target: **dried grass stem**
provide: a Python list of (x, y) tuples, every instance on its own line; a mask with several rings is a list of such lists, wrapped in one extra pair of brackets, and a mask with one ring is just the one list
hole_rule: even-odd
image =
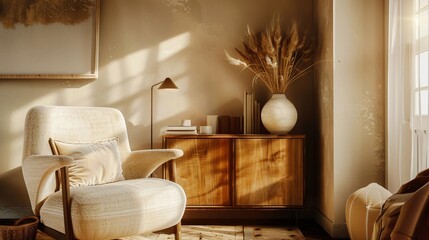
[(299, 35), (297, 23), (293, 21), (290, 30), (286, 33), (282, 33), (280, 23), (279, 16), (273, 18), (271, 25), (264, 30), (254, 35), (248, 25), (247, 30), (247, 41), (243, 41), (243, 50), (235, 49), (238, 56), (233, 57), (225, 51), (227, 59), (231, 64), (235, 65), (242, 66), (244, 70), (248, 69), (254, 74), (253, 81), (261, 80), (273, 94), (278, 93), (285, 93), (287, 88), (294, 82), (306, 74), (315, 63), (305, 67), (305, 62), (312, 58), (312, 51), (311, 44), (307, 42), (307, 38), (306, 33)]

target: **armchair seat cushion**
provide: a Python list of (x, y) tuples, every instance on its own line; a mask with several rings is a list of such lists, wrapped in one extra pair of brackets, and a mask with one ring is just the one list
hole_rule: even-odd
[[(138, 179), (122, 181), (101, 185), (70, 188), (71, 202), (71, 210), (73, 229), (76, 238), (81, 239), (110, 239), (150, 232), (167, 228), (176, 224), (181, 220), (185, 209), (186, 201), (186, 197), (183, 190), (179, 185), (166, 180), (154, 178), (147, 179)], [(46, 225), (60, 232), (64, 233), (64, 227), (62, 201), (61, 190), (49, 196), (41, 208), (40, 213), (41, 221)]]

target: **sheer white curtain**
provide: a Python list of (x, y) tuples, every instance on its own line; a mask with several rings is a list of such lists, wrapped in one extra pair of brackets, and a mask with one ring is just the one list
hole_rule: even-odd
[(387, 150), (386, 175), (387, 188), (393, 192), (397, 191), (401, 184), (410, 179), (412, 132), (410, 126), (412, 99), (411, 93), (412, 73), (411, 69), (413, 64), (411, 52), (413, 41), (413, 0), (389, 0), (388, 42), (387, 55), (388, 60), (387, 67)]
[(428, 73), (429, 65), (428, 52), (429, 48), (428, 27), (428, 15), (429, 7), (428, 0), (414, 0), (414, 5), (413, 9), (414, 15), (414, 40), (411, 51), (413, 56), (412, 63), (414, 69), (412, 77), (413, 77), (412, 86), (412, 96), (413, 102), (411, 128), (413, 130), (412, 147), (411, 177), (413, 177), (419, 172), (429, 167), (428, 161), (429, 139), (428, 137), (429, 133), (429, 90)]
[(415, 177), (417, 173), (429, 167), (429, 66), (429, 33), (428, 29), (429, 23), (429, 0), (389, 0), (388, 60), (387, 100), (388, 104), (387, 110), (388, 114), (387, 123), (388, 128), (387, 135), (387, 186), (390, 191), (396, 191), (401, 184)]

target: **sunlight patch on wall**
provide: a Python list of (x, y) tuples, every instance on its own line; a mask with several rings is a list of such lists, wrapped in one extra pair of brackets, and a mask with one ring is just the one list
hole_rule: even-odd
[(162, 62), (179, 53), (188, 47), (189, 47), (191, 38), (191, 34), (188, 32), (186, 32), (166, 40), (160, 43), (159, 45), (158, 62)]
[(111, 84), (121, 83), (124, 81), (126, 81), (142, 74), (144, 67), (151, 64), (151, 48), (147, 48), (145, 49), (141, 49), (137, 51), (131, 53), (127, 55), (122, 58), (116, 60), (109, 63), (105, 68), (108, 73), (105, 77), (108, 79)]
[[(150, 117), (150, 89), (152, 85), (161, 81), (167, 77), (171, 77), (177, 83), (178, 79), (174, 77), (188, 74), (182, 73), (184, 66), (183, 56), (179, 56), (190, 46), (191, 33), (187, 32), (175, 36), (163, 41), (156, 45), (135, 51), (119, 59), (113, 61), (104, 67), (105, 76), (102, 76), (105, 86), (98, 90), (103, 91), (107, 97), (105, 101), (112, 105), (122, 99), (127, 98), (127, 108), (129, 111), (129, 120), (134, 124), (138, 124), (149, 125)], [(175, 93), (170, 95), (168, 90), (164, 93), (165, 90), (159, 91), (155, 87), (154, 92), (154, 122), (159, 121), (155, 116), (163, 116), (163, 119), (167, 119), (187, 109), (188, 104), (176, 100), (174, 96), (180, 95), (183, 90), (179, 90), (179, 93)], [(173, 102), (180, 107), (172, 107), (168, 112), (158, 112), (160, 108), (158, 104), (165, 106), (171, 105)], [(174, 64), (170, 63), (173, 58), (176, 60)], [(164, 101), (171, 101), (165, 104)]]
[(122, 102), (127, 98), (127, 107), (129, 110), (131, 105), (142, 107), (144, 96), (149, 96), (148, 91), (150, 88), (150, 77), (144, 76), (144, 70), (149, 66), (154, 65), (155, 59), (154, 60), (153, 48), (145, 48), (133, 52), (104, 66), (100, 76), (103, 82), (97, 82), (97, 86), (93, 87), (99, 92), (103, 92), (103, 95), (99, 96), (99, 98), (103, 98), (103, 102), (107, 102), (110, 105), (118, 106), (118, 102)]

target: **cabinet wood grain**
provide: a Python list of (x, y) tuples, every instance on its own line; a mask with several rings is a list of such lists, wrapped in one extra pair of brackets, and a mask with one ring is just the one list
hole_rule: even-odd
[(166, 146), (168, 148), (178, 148), (184, 150), (184, 156), (176, 162), (176, 182), (180, 184), (185, 190), (187, 197), (187, 204), (197, 206), (223, 206), (231, 204), (230, 189), (230, 168), (232, 139), (195, 139), (168, 139)]
[(237, 139), (235, 147), (236, 151), (235, 155), (236, 167), (235, 165), (236, 183), (236, 204), (241, 205), (284, 206), (299, 206), (304, 204), (304, 195), (303, 160), (303, 139)]
[(217, 134), (213, 135), (163, 135), (163, 147), (168, 148), (181, 148), (184, 152), (184, 156), (176, 160), (176, 182), (183, 187), (187, 195), (187, 209), (184, 219), (212, 219), (227, 218), (234, 219), (241, 214), (249, 214), (242, 216), (253, 217), (256, 212), (264, 213), (260, 218), (267, 218), (271, 216), (282, 217), (286, 210), (292, 208), (303, 208), (305, 204), (304, 157), (305, 136), (301, 135), (289, 135), (285, 136), (265, 135)]

